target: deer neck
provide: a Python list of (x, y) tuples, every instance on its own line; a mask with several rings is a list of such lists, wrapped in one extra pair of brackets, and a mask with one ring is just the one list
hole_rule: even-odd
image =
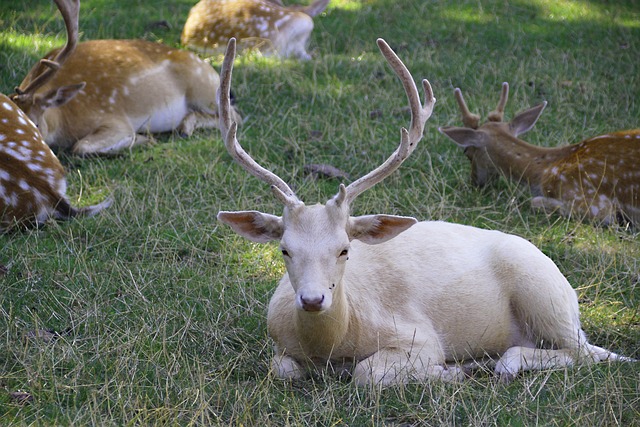
[(571, 146), (550, 148), (535, 146), (517, 138), (513, 138), (508, 142), (501, 141), (499, 144), (492, 144), (487, 147), (487, 152), (494, 165), (505, 175), (515, 180), (525, 181), (532, 189), (539, 188), (545, 171), (549, 166), (562, 159), (572, 150)]
[(350, 312), (349, 301), (345, 291), (343, 283), (339, 283), (334, 290), (333, 295), (333, 302), (330, 308), (321, 312), (308, 312), (301, 310), (296, 310), (294, 321), (296, 333), (305, 352), (309, 357), (316, 358), (321, 358), (327, 360), (335, 356), (341, 357), (342, 351), (338, 350), (344, 346), (345, 338), (350, 325)]

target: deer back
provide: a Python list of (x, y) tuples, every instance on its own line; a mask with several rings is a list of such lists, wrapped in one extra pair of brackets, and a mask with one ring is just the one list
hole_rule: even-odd
[(0, 230), (7, 230), (16, 225), (32, 225), (44, 222), (50, 217), (67, 218), (81, 214), (93, 214), (107, 207), (111, 202), (107, 200), (101, 204), (79, 210), (71, 206), (65, 196), (66, 186), (65, 171), (58, 159), (43, 140), (36, 126), (19, 107), (12, 102), (7, 96), (0, 94)]
[(306, 52), (306, 46), (314, 26), (312, 18), (325, 9), (330, 0), (317, 0), (309, 6), (287, 6), (264, 0), (202, 0), (191, 9), (183, 30), (181, 40), (184, 45), (205, 52), (211, 52), (225, 46), (230, 37), (234, 37), (246, 47), (254, 47), (266, 53), (274, 52), (283, 57), (295, 57), (301, 59), (310, 59), (310, 55)]
[(616, 132), (595, 137), (562, 148), (566, 155), (543, 168), (540, 194), (534, 200), (534, 206), (548, 210), (559, 209), (564, 215), (584, 216), (608, 224), (614, 222), (629, 221), (634, 224), (640, 224), (640, 148), (640, 129)]

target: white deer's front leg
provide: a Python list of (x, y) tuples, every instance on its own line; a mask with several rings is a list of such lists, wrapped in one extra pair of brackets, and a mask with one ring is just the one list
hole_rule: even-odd
[(271, 367), (273, 372), (278, 378), (285, 379), (304, 379), (307, 375), (307, 371), (297, 362), (291, 357), (287, 355), (276, 352), (276, 354), (273, 358)]
[(431, 357), (421, 354), (413, 356), (410, 351), (398, 348), (387, 348), (379, 351), (356, 365), (353, 375), (354, 381), (359, 385), (367, 385), (378, 384), (382, 385), (403, 384), (413, 381), (438, 380), (449, 382), (463, 380), (466, 376), (464, 370), (457, 366), (447, 366), (437, 357)]

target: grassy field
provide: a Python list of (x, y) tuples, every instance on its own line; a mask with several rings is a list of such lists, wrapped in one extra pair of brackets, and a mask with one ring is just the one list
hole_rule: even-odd
[[(282, 208), (263, 183), (245, 173), (228, 156), (216, 131), (211, 129), (185, 139), (170, 134), (158, 136), (158, 143), (107, 159), (80, 159), (59, 153), (68, 173), (70, 199), (77, 205), (91, 204), (113, 193), (115, 205), (97, 218), (49, 224), (43, 229), (0, 236), (0, 425), (289, 425), (293, 426), (534, 425), (640, 425), (640, 364), (622, 363), (527, 373), (506, 384), (482, 372), (463, 384), (429, 383), (387, 388), (360, 388), (336, 378), (320, 376), (300, 383), (274, 379), (267, 366), (273, 351), (266, 330), (266, 306), (284, 268), (276, 245), (251, 244), (215, 221), (218, 210), (256, 209), (280, 215)], [(461, 125), (452, 90), (461, 87), (472, 110), (485, 115), (495, 106), (503, 80), (512, 86), (506, 117), (544, 100), (550, 103), (534, 130), (525, 135), (530, 143), (547, 146), (569, 144), (600, 133), (640, 126), (640, 3), (636, 0), (444, 0), (332, 0), (327, 12), (317, 18), (309, 50), (315, 59), (304, 63), (243, 56), (236, 63), (233, 86), (239, 110), (245, 118), (239, 139), (253, 156), (289, 182), (306, 203), (323, 202), (337, 191), (338, 180), (307, 177), (302, 166), (309, 163), (328, 163), (357, 178), (384, 160), (399, 143), (399, 127), (409, 125), (401, 85), (377, 50), (375, 39), (383, 36), (406, 63), (416, 79), (429, 78), (438, 101), (421, 145), (400, 170), (356, 200), (353, 214), (383, 213), (409, 215), (424, 220), (445, 220), (514, 233), (530, 240), (557, 263), (579, 294), (584, 328), (592, 343), (632, 357), (640, 358), (640, 247), (638, 229), (604, 228), (531, 212), (528, 190), (502, 179), (480, 192), (469, 184), (469, 162), (454, 145), (436, 131), (438, 126)], [(82, 0), (81, 39), (140, 37), (178, 46), (181, 28), (195, 0)], [(0, 1), (0, 91), (9, 94), (41, 55), (64, 42), (63, 23), (49, 1)], [(213, 57), (212, 64), (218, 69), (221, 58)]]

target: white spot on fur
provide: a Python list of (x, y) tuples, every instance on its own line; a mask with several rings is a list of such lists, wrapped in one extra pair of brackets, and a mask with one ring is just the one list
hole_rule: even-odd
[(27, 167), (31, 170), (35, 172), (39, 172), (42, 171), (42, 165), (41, 167), (38, 163), (32, 162), (28, 163), (27, 162)]
[(23, 179), (19, 179), (17, 184), (22, 190), (29, 191), (31, 190), (31, 186)]

